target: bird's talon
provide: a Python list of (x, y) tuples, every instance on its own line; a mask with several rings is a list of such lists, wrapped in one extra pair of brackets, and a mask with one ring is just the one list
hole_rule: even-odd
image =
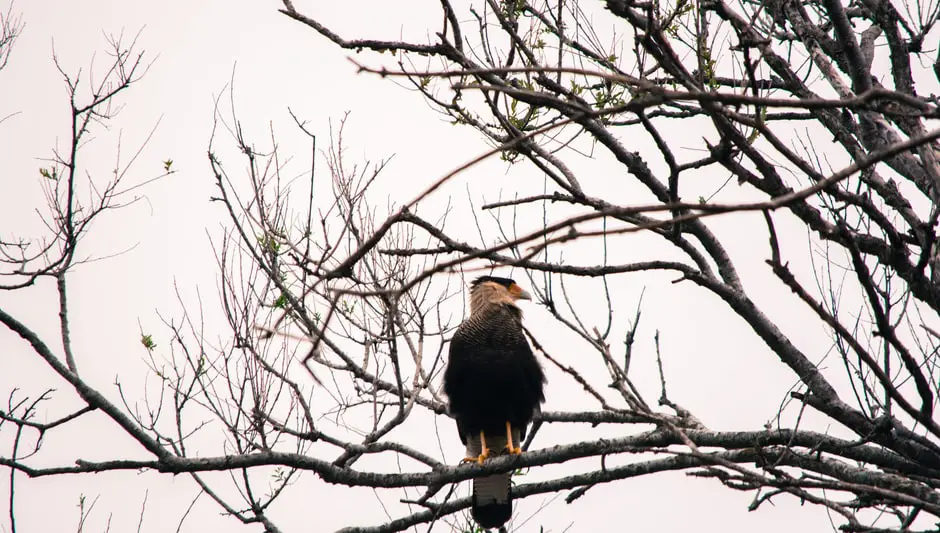
[(466, 457), (460, 460), (460, 464), (471, 463), (475, 463), (483, 465), (484, 461), (489, 458), (489, 452), (485, 453), (481, 453), (479, 456), (473, 457)]
[(507, 450), (510, 455), (521, 455), (523, 451), (522, 451), (521, 447), (514, 447), (511, 445), (507, 445)]

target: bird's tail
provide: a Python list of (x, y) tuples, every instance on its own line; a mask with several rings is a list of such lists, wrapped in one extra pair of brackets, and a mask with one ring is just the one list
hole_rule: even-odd
[[(471, 513), (475, 521), (482, 527), (487, 529), (496, 528), (506, 523), (512, 516), (512, 505), (510, 472), (490, 476), (480, 477), (473, 480)], [(507, 438), (504, 431), (497, 434), (485, 434), (486, 444), (489, 451), (489, 458), (507, 454)], [(476, 435), (467, 439), (466, 449), (467, 457), (478, 457), (482, 451), (480, 436)], [(513, 427), (513, 442), (515, 446), (520, 446), (520, 431)]]

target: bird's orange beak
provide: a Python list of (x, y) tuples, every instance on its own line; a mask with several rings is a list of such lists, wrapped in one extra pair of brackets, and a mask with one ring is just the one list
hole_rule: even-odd
[(531, 300), (532, 298), (530, 293), (523, 289), (517, 284), (513, 284), (510, 288), (510, 292), (513, 296), (516, 299)]

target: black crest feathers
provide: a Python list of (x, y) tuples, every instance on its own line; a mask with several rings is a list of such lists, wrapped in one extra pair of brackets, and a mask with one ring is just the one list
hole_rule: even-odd
[(471, 283), (471, 287), (476, 287), (481, 284), (485, 282), (493, 282), (501, 285), (508, 288), (515, 284), (514, 280), (509, 278), (492, 276), (482, 276), (477, 278)]

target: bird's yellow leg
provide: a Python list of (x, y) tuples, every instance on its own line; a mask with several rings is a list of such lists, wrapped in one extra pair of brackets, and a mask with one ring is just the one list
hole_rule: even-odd
[(482, 429), (480, 433), (481, 444), (481, 448), (482, 452), (478, 458), (477, 457), (477, 462), (482, 465), (484, 461), (488, 458), (490, 451), (486, 444), (485, 435)]
[(506, 422), (507, 440), (507, 449), (509, 454), (514, 455), (521, 455), (522, 451), (521, 447), (515, 447), (513, 444), (512, 432), (511, 425), (509, 421)]
[(485, 435), (482, 429), (480, 433), (481, 447), (481, 454), (477, 457), (467, 457), (461, 460), (461, 463), (476, 462), (481, 465), (488, 458), (489, 454), (489, 449), (486, 444)]

